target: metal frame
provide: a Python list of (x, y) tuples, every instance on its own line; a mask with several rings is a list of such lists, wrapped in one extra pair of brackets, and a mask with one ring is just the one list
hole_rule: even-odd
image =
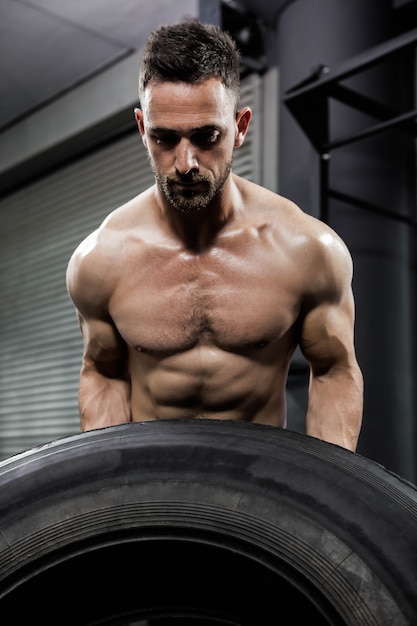
[[(323, 221), (328, 221), (329, 201), (330, 197), (354, 204), (363, 209), (381, 214), (387, 217), (405, 222), (413, 226), (417, 226), (417, 219), (387, 211), (371, 204), (329, 188), (329, 164), (331, 151), (392, 128), (399, 128), (417, 137), (417, 109), (399, 113), (391, 110), (381, 103), (342, 84), (343, 81), (368, 69), (416, 45), (417, 41), (417, 28), (354, 57), (343, 64), (333, 72), (326, 66), (320, 66), (314, 74), (284, 93), (283, 101), (308, 137), (320, 156), (320, 216)], [(333, 139), (329, 137), (329, 102), (331, 98), (375, 118), (378, 122), (352, 134)]]

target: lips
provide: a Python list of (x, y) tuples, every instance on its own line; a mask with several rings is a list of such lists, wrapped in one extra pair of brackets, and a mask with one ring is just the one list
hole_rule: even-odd
[(186, 189), (194, 189), (202, 186), (202, 183), (185, 183), (177, 182), (179, 183), (174, 183), (175, 186), (180, 187)]
[(204, 181), (192, 182), (173, 181), (171, 184), (172, 188), (176, 189), (183, 192), (194, 193), (200, 193), (204, 191)]

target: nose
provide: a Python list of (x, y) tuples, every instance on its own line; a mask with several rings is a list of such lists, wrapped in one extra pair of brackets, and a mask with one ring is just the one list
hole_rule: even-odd
[(188, 139), (182, 138), (178, 145), (177, 145), (175, 166), (177, 171), (181, 174), (186, 174), (193, 170), (198, 169), (198, 161), (195, 148), (192, 144)]

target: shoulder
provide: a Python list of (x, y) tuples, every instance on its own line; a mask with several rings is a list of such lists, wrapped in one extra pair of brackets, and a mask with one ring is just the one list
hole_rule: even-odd
[(85, 237), (76, 248), (70, 260), (70, 265), (85, 261), (86, 265), (91, 261), (111, 261), (114, 254), (120, 257), (121, 245), (126, 238), (146, 227), (152, 212), (148, 210), (151, 206), (153, 201), (151, 188), (137, 196), (121, 206), (117, 208), (107, 215), (98, 228)]
[(351, 255), (347, 245), (339, 234), (328, 225), (319, 219), (307, 213), (292, 201), (278, 194), (252, 183), (245, 181), (242, 188), (246, 204), (260, 222), (268, 224), (276, 245), (281, 251), (285, 251), (287, 258), (291, 263), (306, 279), (307, 284), (315, 291), (321, 288), (337, 290), (350, 284), (353, 272), (353, 264)]
[(248, 180), (235, 176), (235, 180), (242, 198), (243, 205), (248, 216), (252, 215), (256, 219), (263, 220), (267, 223), (278, 226), (286, 233), (287, 228), (290, 234), (295, 230), (309, 234), (313, 234), (315, 227), (320, 228), (321, 222), (304, 211), (291, 200), (279, 194)]
[(110, 297), (118, 278), (118, 268), (123, 267), (123, 256), (128, 247), (128, 241), (133, 237), (139, 237), (140, 226), (141, 222), (146, 222), (146, 208), (148, 204), (145, 197), (148, 192), (144, 192), (132, 200), (111, 212), (98, 227), (81, 241), (69, 259), (66, 272), (66, 281), (69, 294), (77, 306), (84, 298), (90, 302), (99, 301), (104, 301)]
[(105, 231), (101, 226), (85, 238), (77, 247), (70, 258), (67, 266), (66, 275), (66, 282), (68, 293), (79, 311), (84, 311), (86, 305), (94, 302), (99, 307), (106, 299), (106, 293), (110, 291), (109, 286), (111, 279), (111, 264), (109, 255), (105, 253), (107, 249)]
[(296, 249), (299, 266), (305, 278), (305, 294), (313, 299), (340, 302), (347, 296), (350, 298), (353, 275), (353, 261), (349, 248), (339, 234), (327, 224), (312, 216), (305, 214), (297, 221), (299, 228), (300, 242)]

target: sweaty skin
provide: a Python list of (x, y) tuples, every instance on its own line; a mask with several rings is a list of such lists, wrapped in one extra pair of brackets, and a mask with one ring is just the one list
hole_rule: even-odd
[(150, 83), (141, 109), (136, 111), (138, 127), (156, 177), (156, 184), (109, 215), (100, 227), (82, 242), (71, 258), (67, 273), (68, 290), (76, 307), (84, 343), (79, 395), (81, 427), (84, 431), (126, 422), (173, 418), (237, 419), (284, 427), (286, 423), (285, 388), (291, 358), (298, 344), (311, 367), (306, 433), (355, 451), (361, 423), (363, 382), (353, 346), (354, 306), (352, 291), (352, 259), (344, 243), (328, 226), (308, 215), (290, 201), (230, 172), (233, 153), (243, 143), (252, 112), (245, 107), (236, 113), (222, 82), (213, 78), (194, 85), (181, 83)]

